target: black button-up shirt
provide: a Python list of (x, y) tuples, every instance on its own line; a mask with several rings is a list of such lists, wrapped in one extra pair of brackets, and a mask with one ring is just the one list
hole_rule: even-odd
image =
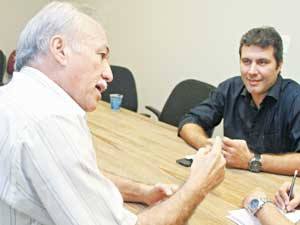
[(213, 130), (224, 118), (224, 136), (234, 139), (242, 139), (246, 141), (249, 147), (253, 152), (262, 153), (282, 153), (300, 151), (300, 88), (299, 84), (292, 80), (288, 79), (284, 79), (279, 75), (275, 84), (271, 87), (259, 108), (256, 107), (251, 96), (246, 89), (242, 81), (240, 76), (231, 78), (220, 84), (216, 90), (211, 93), (209, 98), (191, 110), (184, 116), (179, 125), (179, 131), (185, 123), (198, 123), (210, 137)]

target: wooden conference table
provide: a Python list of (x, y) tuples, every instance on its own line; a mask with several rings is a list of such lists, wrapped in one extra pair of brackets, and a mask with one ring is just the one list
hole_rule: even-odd
[[(181, 184), (185, 181), (189, 173), (189, 169), (176, 164), (175, 160), (181, 158), (185, 155), (195, 153), (195, 150), (188, 146), (181, 139), (177, 137), (177, 128), (133, 112), (123, 109), (117, 112), (113, 112), (107, 103), (100, 102), (96, 111), (88, 114), (88, 123), (91, 130), (96, 151), (98, 164), (101, 169), (125, 177), (138, 181), (151, 184), (159, 182)], [(223, 183), (213, 190), (198, 207), (189, 221), (189, 225), (195, 225), (234, 224), (226, 218), (229, 210), (237, 209), (241, 207), (241, 203), (244, 196), (256, 187), (259, 186), (265, 190), (271, 199), (274, 193), (283, 181), (290, 181), (291, 177), (261, 173), (257, 174), (246, 171), (231, 169), (226, 169), (226, 174)], [(130, 210), (136, 213), (145, 208), (142, 204), (125, 204)]]

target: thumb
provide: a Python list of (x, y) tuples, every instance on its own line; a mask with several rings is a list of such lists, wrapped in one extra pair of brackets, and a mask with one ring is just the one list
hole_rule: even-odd
[(292, 199), (288, 204), (286, 208), (288, 210), (286, 211), (291, 211), (295, 209), (299, 204), (299, 199), (294, 199), (296, 198)]
[(159, 183), (158, 183), (154, 186), (161, 192), (162, 192), (167, 196), (169, 196), (173, 194), (173, 192), (170, 186), (165, 184)]

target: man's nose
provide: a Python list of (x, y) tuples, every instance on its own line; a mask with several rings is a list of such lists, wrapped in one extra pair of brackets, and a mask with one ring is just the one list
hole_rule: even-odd
[(257, 66), (255, 62), (252, 62), (249, 69), (248, 73), (251, 74), (257, 74)]
[(111, 82), (113, 79), (113, 75), (109, 64), (107, 60), (105, 60), (104, 65), (104, 71), (102, 73), (102, 78), (108, 82)]

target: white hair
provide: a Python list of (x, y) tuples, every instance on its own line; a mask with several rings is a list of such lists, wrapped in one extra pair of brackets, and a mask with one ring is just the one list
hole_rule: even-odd
[(79, 44), (75, 38), (75, 32), (79, 30), (80, 24), (79, 24), (83, 14), (79, 10), (69, 3), (65, 2), (60, 2), (54, 1), (45, 6), (42, 10), (37, 13), (27, 24), (23, 30), (20, 36), (17, 44), (16, 55), (16, 60), (15, 67), (18, 72), (23, 66), (24, 66), (31, 62), (38, 62), (39, 55), (47, 53), (49, 50), (49, 42), (51, 38), (55, 35), (63, 35), (68, 40), (71, 47), (75, 50), (77, 45)]

